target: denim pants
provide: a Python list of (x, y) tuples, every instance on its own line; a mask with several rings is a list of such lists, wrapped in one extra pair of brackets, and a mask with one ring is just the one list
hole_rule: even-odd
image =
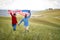
[(14, 32), (16, 29), (16, 24), (12, 24)]

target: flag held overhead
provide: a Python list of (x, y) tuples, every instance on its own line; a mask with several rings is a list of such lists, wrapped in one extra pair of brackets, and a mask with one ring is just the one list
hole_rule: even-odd
[(20, 15), (25, 16), (26, 13), (29, 19), (31, 15), (31, 14), (30, 10), (8, 10), (8, 13), (12, 13), (13, 14), (18, 12)]

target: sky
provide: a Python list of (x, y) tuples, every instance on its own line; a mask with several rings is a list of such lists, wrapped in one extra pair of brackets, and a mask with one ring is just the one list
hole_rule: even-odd
[(0, 9), (12, 9), (13, 10), (17, 9), (24, 10), (22, 9), (34, 10), (42, 10), (50, 8), (54, 8), (54, 9), (56, 8), (60, 9), (60, 0), (0, 0)]
[(43, 10), (50, 8), (56, 9), (54, 8), (59, 9), (60, 9), (60, 0), (0, 0), (0, 16), (9, 16), (9, 14), (7, 12), (8, 9), (14, 10), (18, 9), (16, 10), (26, 10), (24, 9), (28, 10), (32, 10), (36, 11), (40, 10), (38, 11)]
[(10, 16), (7, 11), (8, 10), (0, 10), (0, 16), (6, 16), (4, 17)]

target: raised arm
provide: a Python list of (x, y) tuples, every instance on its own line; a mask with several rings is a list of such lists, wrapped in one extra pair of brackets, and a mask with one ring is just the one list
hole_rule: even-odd
[(30, 10), (28, 11), (29, 15), (27, 18), (30, 18), (31, 14)]
[(12, 16), (12, 13), (9, 14)]
[(12, 11), (10, 10), (8, 10), (8, 12), (12, 17)]

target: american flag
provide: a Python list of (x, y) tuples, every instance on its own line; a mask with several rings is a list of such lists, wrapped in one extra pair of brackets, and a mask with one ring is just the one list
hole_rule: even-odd
[(30, 10), (8, 10), (8, 13), (12, 13), (13, 14), (18, 12), (20, 15), (25, 16), (26, 13), (29, 17), (30, 13)]

